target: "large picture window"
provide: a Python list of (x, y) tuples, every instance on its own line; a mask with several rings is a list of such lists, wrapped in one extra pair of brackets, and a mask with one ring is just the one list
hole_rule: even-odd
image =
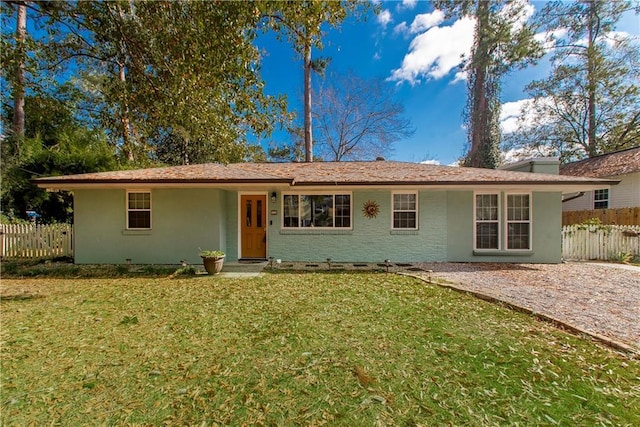
[(475, 197), (475, 216), (476, 240), (475, 245), (476, 249), (499, 249), (499, 194), (477, 194)]
[(392, 229), (418, 229), (418, 223), (417, 193), (393, 193)]
[(507, 249), (523, 250), (530, 249), (530, 196), (527, 194), (509, 194), (507, 197)]
[(311, 227), (326, 228), (351, 228), (351, 194), (312, 194), (308, 195), (290, 194), (283, 195), (283, 228), (307, 228)]
[(151, 192), (127, 192), (127, 229), (151, 229)]

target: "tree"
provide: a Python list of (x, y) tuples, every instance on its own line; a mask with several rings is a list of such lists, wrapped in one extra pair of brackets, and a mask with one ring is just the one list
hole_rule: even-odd
[[(40, 45), (29, 54), (39, 60), (39, 73), (51, 72), (55, 81), (69, 79), (68, 69), (74, 70), (73, 81), (89, 95), (85, 116), (91, 122), (107, 129), (107, 134), (123, 160), (145, 166), (149, 161), (176, 164), (207, 161), (235, 162), (249, 154), (248, 134), (268, 135), (285, 110), (284, 98), (268, 96), (263, 93), (264, 84), (260, 76), (260, 55), (253, 43), (261, 16), (256, 4), (247, 2), (214, 2), (121, 0), (105, 2), (27, 2), (27, 6), (40, 20)], [(180, 156), (168, 155), (168, 150), (157, 149), (165, 140), (180, 144)]]
[(323, 33), (322, 26), (327, 25), (335, 27), (341, 23), (350, 12), (354, 11), (358, 4), (357, 0), (337, 1), (307, 0), (291, 2), (262, 2), (265, 16), (268, 20), (270, 27), (274, 29), (291, 43), (297, 53), (303, 57), (304, 83), (304, 124), (305, 162), (313, 162), (312, 110), (311, 71), (323, 73), (328, 61), (324, 58), (312, 59), (312, 49), (322, 49), (323, 45), (322, 40)]
[(325, 85), (318, 89), (316, 106), (314, 117), (317, 122), (317, 146), (325, 159), (335, 161), (373, 159), (379, 156), (386, 157), (392, 152), (394, 142), (411, 136), (414, 132), (409, 120), (403, 117), (404, 107), (394, 99), (394, 92), (378, 79), (363, 79), (350, 73), (345, 75), (333, 75), (324, 81)]
[[(11, 213), (20, 218), (27, 219), (26, 210), (35, 210), (40, 214), (43, 221), (68, 222), (72, 217), (72, 195), (67, 192), (49, 193), (31, 183), (32, 177), (104, 171), (117, 169), (113, 147), (109, 146), (103, 132), (89, 129), (81, 125), (73, 117), (72, 112), (67, 105), (55, 98), (39, 96), (26, 96), (25, 101), (25, 134), (19, 144), (19, 151), (9, 144), (2, 143), (2, 159), (1, 168), (2, 184), (1, 201), (4, 212)], [(13, 114), (12, 108), (8, 107), (3, 110), (3, 125)]]
[[(264, 95), (262, 90), (264, 85), (259, 74), (259, 53), (252, 43), (260, 16), (256, 4), (240, 2), (201, 2), (178, 1), (174, 2), (134, 2), (135, 9), (123, 14), (114, 12), (110, 2), (93, 6), (89, 16), (105, 16), (115, 22), (110, 26), (97, 25), (92, 30), (114, 46), (112, 51), (116, 52), (124, 46), (127, 76), (126, 85), (120, 85), (120, 79), (111, 79), (105, 88), (110, 102), (120, 111), (130, 110), (131, 119), (139, 138), (154, 150), (170, 136), (169, 140), (181, 142), (181, 157), (161, 156), (160, 160), (173, 164), (208, 161), (239, 161), (238, 149), (246, 146), (248, 133), (262, 134), (270, 132), (277, 117), (283, 117), (284, 99)], [(115, 38), (110, 33), (112, 27), (117, 30)]]
[(550, 60), (553, 68), (547, 78), (531, 82), (526, 89), (532, 100), (520, 117), (521, 130), (506, 137), (508, 147), (531, 149), (560, 157), (562, 161), (569, 161), (640, 145), (640, 89), (637, 84), (640, 79), (640, 48), (631, 38), (615, 31), (615, 25), (623, 13), (632, 9), (629, 2), (582, 1), (573, 3), (555, 2), (549, 3), (540, 13), (537, 19), (542, 22), (547, 33), (556, 37), (549, 37), (553, 48)]
[[(287, 126), (287, 130), (292, 140), (288, 143), (283, 143), (279, 144), (272, 141), (269, 145), (267, 154), (269, 160), (273, 162), (303, 162), (305, 159), (305, 152), (304, 129), (305, 128), (293, 125)], [(316, 161), (324, 159), (318, 158), (316, 153), (313, 160)]]
[(19, 2), (17, 6), (16, 35), (16, 49), (19, 53), (19, 60), (17, 64), (15, 72), (14, 99), (13, 128), (13, 133), (16, 137), (20, 138), (24, 136), (24, 126), (25, 122), (24, 113), (24, 96), (26, 79), (25, 74), (26, 51), (25, 47), (27, 10), (25, 2)]
[(541, 55), (541, 46), (535, 41), (532, 26), (527, 23), (527, 3), (520, 1), (494, 0), (437, 0), (432, 2), (436, 8), (443, 10), (448, 18), (472, 15), (476, 18), (475, 36), (470, 58), (466, 61), (465, 68), (468, 77), (467, 84), (467, 104), (464, 115), (467, 126), (469, 149), (463, 162), (464, 166), (494, 168), (499, 165), (500, 133), (499, 129), (501, 78), (511, 70), (526, 66)]

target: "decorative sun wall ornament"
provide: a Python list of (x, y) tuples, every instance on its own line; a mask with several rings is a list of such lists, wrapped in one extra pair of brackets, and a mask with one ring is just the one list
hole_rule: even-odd
[(378, 215), (380, 210), (379, 206), (377, 202), (372, 200), (367, 200), (363, 205), (362, 211), (364, 216), (370, 219), (374, 218)]

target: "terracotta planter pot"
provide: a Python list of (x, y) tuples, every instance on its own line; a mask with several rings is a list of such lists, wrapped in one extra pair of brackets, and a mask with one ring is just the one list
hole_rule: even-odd
[(220, 273), (222, 269), (224, 261), (224, 256), (220, 257), (202, 257), (204, 266), (208, 274), (213, 275)]

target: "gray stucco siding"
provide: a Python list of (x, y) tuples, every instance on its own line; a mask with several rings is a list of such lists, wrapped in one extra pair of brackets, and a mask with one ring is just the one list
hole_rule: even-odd
[(219, 249), (226, 250), (226, 198), (223, 191), (215, 189), (152, 189), (151, 209), (152, 223), (152, 230), (126, 230), (126, 189), (105, 189), (103, 190), (80, 190), (74, 192), (75, 262), (79, 264), (104, 263), (109, 264), (124, 264), (128, 258), (135, 264), (178, 264), (182, 259), (192, 263), (200, 263), (199, 249)]

